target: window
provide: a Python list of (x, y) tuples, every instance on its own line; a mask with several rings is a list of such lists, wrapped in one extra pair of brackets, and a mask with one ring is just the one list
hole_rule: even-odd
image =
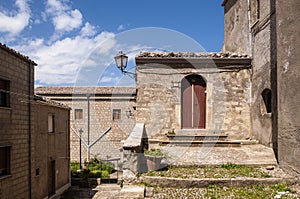
[(117, 120), (121, 119), (121, 109), (113, 109), (113, 117), (112, 115), (113, 119), (113, 120)]
[(10, 107), (10, 87), (9, 89), (10, 82), (6, 80), (0, 79), (0, 107)]
[(269, 113), (273, 112), (272, 111), (272, 103), (271, 105), (272, 99), (272, 94), (271, 90), (267, 88), (266, 90), (265, 88), (261, 94), (263, 101), (263, 106), (262, 104), (263, 109), (262, 110), (262, 114)]
[(75, 120), (82, 119), (83, 119), (83, 109), (75, 109)]
[(10, 175), (8, 174), (10, 174), (10, 156), (11, 146), (0, 146), (0, 176)]
[(40, 175), (40, 170), (41, 169), (37, 168), (35, 173), (37, 177), (38, 176)]
[(53, 114), (48, 114), (48, 132), (50, 133), (54, 133), (54, 119), (55, 119)]

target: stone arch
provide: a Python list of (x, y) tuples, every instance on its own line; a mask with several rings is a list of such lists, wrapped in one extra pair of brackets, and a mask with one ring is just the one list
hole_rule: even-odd
[(272, 113), (272, 91), (268, 88), (267, 88), (263, 90), (261, 94), (262, 99), (261, 106), (261, 113), (264, 114), (268, 113)]

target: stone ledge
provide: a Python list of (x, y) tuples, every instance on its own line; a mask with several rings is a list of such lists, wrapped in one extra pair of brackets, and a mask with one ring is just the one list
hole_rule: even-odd
[(292, 185), (297, 183), (296, 179), (290, 178), (250, 178), (248, 177), (230, 178), (195, 178), (186, 179), (180, 178), (154, 177), (146, 176), (141, 178), (141, 182), (145, 183), (151, 186), (155, 186), (181, 188), (190, 188), (194, 187), (197, 188), (201, 188), (206, 187), (210, 185), (214, 185), (222, 187), (242, 187), (254, 185), (267, 185), (283, 183), (282, 184)]
[(125, 149), (136, 148), (141, 146), (142, 145), (142, 141), (144, 137), (145, 132), (145, 128), (143, 123), (137, 123), (134, 128), (129, 137), (124, 141), (123, 148)]

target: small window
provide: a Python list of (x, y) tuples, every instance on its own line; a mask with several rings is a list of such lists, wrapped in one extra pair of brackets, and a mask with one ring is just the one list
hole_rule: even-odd
[(11, 146), (0, 146), (0, 176), (10, 175), (10, 158)]
[(266, 113), (272, 113), (272, 93), (270, 89), (264, 89), (262, 93), (261, 94), (263, 101), (263, 108), (262, 112), (263, 114)]
[(41, 169), (37, 168), (35, 173), (37, 177), (38, 176), (40, 175), (40, 170)]
[(113, 120), (117, 120), (121, 119), (121, 109), (113, 109)]
[(75, 120), (83, 119), (83, 109), (75, 109)]
[(0, 107), (10, 107), (10, 90), (9, 86), (10, 82), (6, 80), (0, 79)]
[(55, 118), (53, 114), (48, 114), (48, 132), (50, 133), (54, 133), (54, 124)]

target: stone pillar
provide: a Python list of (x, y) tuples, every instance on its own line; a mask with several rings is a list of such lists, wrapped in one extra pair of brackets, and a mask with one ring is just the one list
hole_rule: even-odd
[(145, 172), (147, 169), (146, 164), (146, 160), (144, 154), (144, 150), (147, 146), (147, 138), (144, 125), (143, 123), (137, 123), (129, 137), (126, 139), (123, 145), (123, 178), (125, 182), (129, 183), (135, 180), (136, 180), (136, 174)]

